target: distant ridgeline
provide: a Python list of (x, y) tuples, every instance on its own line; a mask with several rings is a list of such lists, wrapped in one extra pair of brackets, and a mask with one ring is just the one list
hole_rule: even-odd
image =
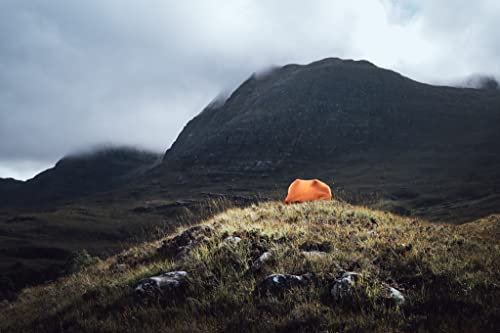
[(145, 172), (159, 162), (160, 158), (158, 154), (127, 147), (117, 147), (99, 149), (95, 151), (82, 154), (66, 156), (56, 163), (54, 167), (43, 172), (31, 179), (24, 182), (8, 179), (0, 179), (0, 206), (19, 206), (42, 205), (108, 191), (126, 185), (132, 179)]

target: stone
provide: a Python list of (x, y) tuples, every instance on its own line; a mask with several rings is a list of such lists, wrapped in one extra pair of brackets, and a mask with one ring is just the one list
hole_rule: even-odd
[(282, 292), (291, 288), (298, 287), (302, 287), (307, 285), (311, 283), (313, 278), (313, 273), (306, 273), (301, 275), (285, 274), (272, 274), (266, 277), (257, 287), (257, 291), (262, 294), (272, 295), (276, 295)]
[(339, 301), (343, 299), (352, 295), (352, 288), (355, 284), (359, 278), (360, 273), (352, 272), (345, 272), (340, 278), (336, 279), (333, 285), (331, 290), (331, 294), (335, 301)]
[(187, 283), (188, 273), (184, 271), (172, 271), (157, 276), (153, 276), (142, 280), (137, 283), (134, 288), (136, 295), (144, 297), (145, 296), (160, 296), (178, 291), (181, 287)]
[(388, 289), (390, 296), (391, 299), (396, 305), (401, 306), (406, 302), (406, 300), (403, 294), (398, 290), (394, 288), (389, 286)]
[(231, 236), (227, 237), (224, 241), (227, 243), (236, 244), (240, 242), (241, 240), (241, 238), (236, 236)]
[(253, 262), (252, 266), (252, 270), (257, 270), (261, 269), (263, 265), (267, 262), (272, 259), (273, 256), (271, 251), (267, 251), (263, 253)]

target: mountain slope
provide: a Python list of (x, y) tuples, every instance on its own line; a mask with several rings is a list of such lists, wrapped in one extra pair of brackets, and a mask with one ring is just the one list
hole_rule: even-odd
[(14, 190), (21, 186), (23, 182), (12, 178), (8, 178), (4, 179), (5, 178), (0, 178), (0, 197), (1, 197)]
[(285, 186), (295, 178), (322, 178), (331, 183), (333, 179), (341, 188), (354, 193), (374, 193), (382, 198), (379, 205), (400, 212), (434, 219), (463, 220), (495, 213), (500, 200), (500, 131), (500, 91), (434, 86), (413, 81), (394, 72), (379, 68), (369, 62), (334, 59), (325, 59), (308, 65), (287, 65), (264, 75), (254, 75), (247, 80), (223, 103), (212, 104), (188, 123), (164, 158), (163, 167), (166, 173), (179, 169), (210, 175), (238, 173), (251, 177), (268, 175), (273, 183), (270, 187)]
[(16, 182), (15, 187), (2, 191), (1, 188), (6, 188), (0, 183), (0, 189), (0, 207), (14, 206), (45, 205), (60, 201), (64, 201), (111, 190), (125, 185), (157, 164), (159, 158), (159, 154), (127, 147), (116, 147), (112, 148), (103, 148), (87, 153), (66, 156), (56, 163), (54, 167), (43, 172), (25, 182)]
[(434, 150), (440, 153), (469, 152), (478, 149), (488, 152), (488, 144), (497, 143), (500, 136), (497, 130), (500, 123), (500, 92), (492, 91), (431, 86), (413, 81), (394, 72), (381, 69), (365, 61), (356, 62), (337, 59), (326, 59), (305, 66), (289, 65), (278, 69), (264, 76), (253, 76), (241, 85), (223, 105), (207, 108), (190, 122), (165, 157), (165, 161), (188, 159), (189, 163), (194, 159), (201, 162), (224, 163), (268, 161), (273, 165), (282, 161), (289, 163), (301, 161), (339, 161), (345, 156), (357, 153), (375, 153), (387, 155), (410, 149), (417, 152)]
[[(205, 332), (209, 331), (270, 332), (340, 331), (347, 332), (424, 332), (437, 330), (451, 332), (494, 332), (500, 328), (500, 281), (498, 240), (500, 221), (497, 216), (462, 225), (434, 224), (331, 201), (291, 205), (272, 202), (243, 209), (233, 209), (218, 215), (202, 224), (168, 236), (163, 240), (138, 246), (51, 284), (24, 290), (16, 302), (4, 305), (0, 312), (0, 329), (10, 332), (118, 332), (129, 331), (152, 332)], [(178, 283), (165, 283), (163, 289), (147, 287), (143, 279), (171, 271), (186, 271), (177, 273)]]

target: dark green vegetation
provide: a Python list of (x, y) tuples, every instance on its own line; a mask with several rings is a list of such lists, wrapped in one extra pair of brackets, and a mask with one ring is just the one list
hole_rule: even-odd
[[(14, 299), (17, 291), (24, 286), (55, 279), (91, 262), (96, 255), (104, 259), (140, 242), (158, 239), (181, 225), (196, 223), (220, 211), (225, 206), (245, 206), (260, 201), (284, 199), (289, 182), (297, 178), (319, 178), (333, 186), (335, 197), (356, 204), (441, 223), (458, 224), (500, 212), (500, 91), (492, 89), (468, 89), (433, 86), (413, 81), (394, 72), (379, 68), (368, 62), (326, 59), (305, 66), (289, 65), (248, 79), (226, 100), (211, 104), (188, 124), (164, 157), (130, 148), (105, 149), (92, 153), (64, 158), (53, 168), (26, 182), (0, 179), (0, 298)], [(461, 232), (467, 227), (435, 226), (423, 222), (435, 236), (429, 243), (430, 250), (445, 251), (440, 237), (449, 238), (434, 230)], [(477, 236), (478, 250), (485, 258), (478, 259), (481, 273), (485, 265), (488, 242), (497, 254), (498, 233)], [(424, 278), (438, 284), (438, 294), (462, 290), (452, 281), (426, 269)], [(120, 294), (114, 295), (109, 274), (110, 300), (120, 298), (118, 310), (127, 305), (129, 292), (119, 278)], [(329, 302), (318, 304), (316, 309), (303, 310), (333, 325), (340, 320), (320, 314)], [(449, 259), (465, 267), (475, 261), (472, 249), (457, 260), (452, 246)], [(388, 320), (390, 330), (402, 329), (418, 320), (404, 317), (403, 324)], [(323, 297), (325, 279), (321, 278), (313, 292)], [(483, 302), (476, 307), (485, 313), (484, 327), (491, 327)], [(429, 301), (430, 293), (420, 297), (419, 310)], [(251, 285), (263, 277), (259, 275), (242, 279)], [(471, 299), (459, 294), (468, 309), (473, 308)], [(225, 205), (213, 207), (213, 198), (223, 199)], [(161, 259), (155, 258), (156, 267), (170, 267)], [(330, 274), (328, 279), (339, 274), (338, 270), (320, 272), (316, 274)], [(473, 235), (482, 223), (470, 223)], [(110, 303), (110, 316), (121, 316)], [(89, 269), (90, 273), (108, 261), (104, 261)], [(492, 300), (491, 309), (498, 309), (498, 301)], [(480, 289), (475, 288), (471, 297), (478, 297)], [(450, 309), (460, 308), (452, 299)], [(64, 318), (66, 312), (57, 312), (57, 318)], [(460, 315), (480, 316), (471, 311)], [(272, 314), (275, 326), (280, 316)], [(423, 319), (429, 326), (435, 318)], [(224, 306), (214, 300), (214, 304), (201, 306)], [(456, 277), (468, 275), (463, 269)], [(398, 256), (388, 269), (394, 269)], [(179, 268), (178, 263), (171, 262), (172, 267)], [(455, 328), (450, 321), (444, 326)], [(438, 311), (439, 316), (452, 316)], [(484, 287), (486, 296), (492, 291)], [(367, 326), (372, 317), (365, 317)], [(416, 273), (412, 267), (407, 275)], [(490, 227), (496, 227), (493, 218)], [(145, 266), (145, 272), (153, 272)]]
[[(162, 240), (137, 246), (50, 284), (24, 290), (17, 301), (3, 307), (0, 316), (0, 330), (8, 332), (205, 332), (210, 331), (247, 332), (310, 332), (326, 330), (333, 332), (413, 332), (417, 331), (496, 332), (500, 327), (500, 251), (498, 240), (500, 233), (500, 217), (494, 216), (458, 226), (425, 222), (333, 201), (288, 206), (275, 202), (251, 206), (245, 209), (231, 209), (203, 223), (212, 227), (199, 237), (190, 251), (182, 256), (163, 250), (176, 242), (175, 233)], [(189, 273), (188, 281), (178, 292), (143, 298), (134, 295), (134, 286), (140, 279), (172, 270), (183, 270)], [(257, 286), (271, 273), (314, 274), (308, 285), (286, 289), (276, 295), (256, 293)], [(353, 287), (351, 296), (343, 302), (335, 302), (330, 292), (332, 285), (344, 270), (361, 273), (361, 277)], [(381, 285), (389, 285), (403, 292), (407, 301), (400, 307), (389, 301)], [(254, 262), (264, 251), (272, 251), (273, 257), (256, 270)], [(240, 243), (227, 242), (227, 236), (241, 237)]]

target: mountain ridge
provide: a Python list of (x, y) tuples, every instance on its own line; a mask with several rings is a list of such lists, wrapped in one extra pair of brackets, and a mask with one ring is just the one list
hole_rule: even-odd
[[(316, 115), (326, 119), (324, 115), (319, 114), (320, 111), (334, 113), (336, 107), (341, 106), (348, 108), (352, 117), (360, 115), (360, 110), (371, 112), (383, 112), (379, 109), (399, 106), (403, 109), (398, 112), (409, 116), (412, 112), (404, 109), (405, 105), (403, 100), (391, 99), (390, 93), (413, 94), (413, 99), (421, 98), (423, 104), (440, 102), (442, 106), (447, 106), (441, 99), (451, 98), (447, 96), (436, 96), (440, 94), (465, 94), (466, 102), (471, 103), (476, 99), (488, 97), (493, 99), (489, 102), (499, 103), (500, 93), (474, 89), (442, 86), (434, 86), (409, 79), (395, 72), (379, 68), (368, 62), (346, 61), (334, 58), (314, 62), (308, 65), (288, 65), (275, 70), (258, 79), (253, 75), (242, 84), (225, 102), (222, 106), (206, 108), (189, 122), (164, 157), (164, 162), (176, 159), (180, 160), (189, 155), (200, 156), (209, 162), (213, 150), (194, 133), (198, 132), (206, 136), (205, 140), (218, 140), (219, 147), (227, 149), (227, 142), (234, 139), (227, 134), (235, 134), (224, 128), (225, 124), (236, 126), (234, 117), (242, 117), (241, 122), (248, 121), (245, 117), (262, 117), (264, 113), (271, 113), (269, 103), (273, 108), (274, 120), (279, 121), (278, 116), (290, 118), (310, 109), (323, 107), (327, 110), (314, 110)], [(206, 152), (205, 156), (189, 149), (196, 148), (200, 141), (205, 143), (197, 149)], [(362, 105), (363, 98), (373, 102), (376, 106)], [(210, 137), (216, 135), (215, 132), (224, 132), (225, 138)], [(287, 146), (282, 142), (273, 142), (273, 146), (279, 144), (281, 149)], [(297, 100), (306, 99), (306, 105), (297, 105)], [(385, 103), (376, 102), (382, 98), (388, 99)], [(236, 138), (236, 143), (241, 143), (241, 138)], [(461, 110), (464, 116), (471, 115)], [(304, 85), (301, 81), (309, 80)], [(299, 93), (299, 98), (292, 93)], [(292, 129), (297, 129), (292, 122)], [(415, 105), (421, 109), (423, 105)], [(486, 112), (484, 116), (492, 116)], [(404, 90), (410, 87), (413, 90)], [(239, 152), (235, 149), (232, 153)], [(201, 126), (202, 122), (205, 130)]]
[[(242, 173), (242, 177), (268, 176), (266, 180), (282, 187), (295, 178), (282, 176), (293, 175), (303, 178), (321, 178), (332, 180), (347, 190), (355, 192), (375, 192), (389, 200), (402, 190), (420, 196), (421, 203), (403, 197), (394, 209), (432, 218), (444, 218), (443, 213), (455, 204), (468, 219), (495, 212), (495, 205), (500, 202), (500, 173), (496, 166), (500, 164), (500, 154), (496, 148), (500, 143), (500, 91), (429, 85), (412, 80), (393, 71), (382, 69), (366, 61), (356, 61), (333, 58), (321, 60), (307, 65), (289, 65), (272, 70), (261, 76), (253, 75), (239, 86), (223, 104), (210, 105), (188, 123), (165, 155), (161, 166), (166, 174), (175, 170), (188, 170), (199, 175), (235, 174)], [(466, 211), (466, 201), (476, 200), (479, 191), (486, 193), (476, 209), (483, 212)], [(426, 203), (436, 203), (426, 212), (422, 208)], [(432, 216), (435, 210), (441, 211), (437, 216)], [(436, 191), (437, 183), (442, 189)]]
[(160, 154), (138, 148), (125, 146), (113, 146), (109, 147), (102, 147), (85, 152), (68, 154), (59, 160), (53, 167), (43, 171), (26, 181), (9, 181), (11, 185), (8, 189), (4, 181), (0, 183), (0, 197), (3, 191), (4, 196), (0, 198), (0, 207), (18, 206), (40, 206), (62, 202), (112, 190), (127, 185), (131, 179), (135, 179), (157, 165), (160, 159)]

